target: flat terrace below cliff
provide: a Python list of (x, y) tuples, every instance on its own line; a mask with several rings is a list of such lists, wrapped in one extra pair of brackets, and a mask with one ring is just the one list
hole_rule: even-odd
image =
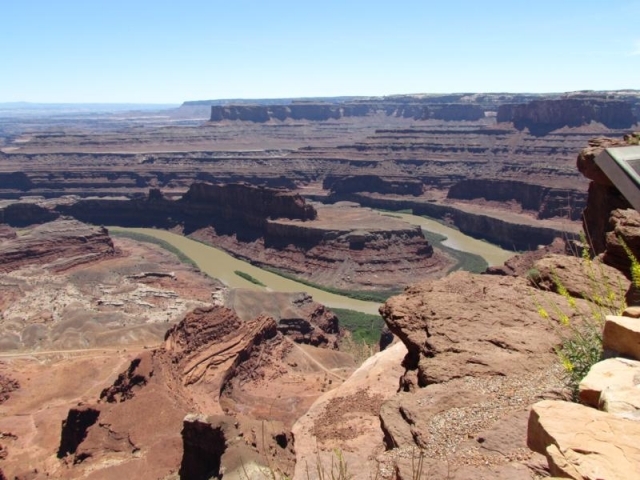
[(299, 220), (282, 218), (268, 221), (272, 224), (294, 225), (315, 230), (338, 231), (342, 232), (365, 231), (370, 233), (379, 232), (394, 232), (412, 230), (416, 228), (402, 219), (394, 218), (392, 214), (384, 215), (368, 208), (362, 208), (357, 203), (349, 202), (338, 202), (332, 205), (313, 204), (318, 213), (317, 219), (303, 222)]

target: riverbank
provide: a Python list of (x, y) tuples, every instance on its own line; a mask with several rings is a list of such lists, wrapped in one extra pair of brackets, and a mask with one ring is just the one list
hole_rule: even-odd
[(329, 307), (347, 309), (370, 314), (377, 314), (380, 303), (362, 301), (331, 293), (303, 284), (257, 267), (247, 262), (238, 259), (219, 249), (168, 231), (148, 228), (138, 228), (108, 227), (111, 232), (130, 232), (149, 236), (164, 241), (180, 251), (194, 262), (200, 270), (214, 278), (218, 279), (231, 288), (246, 288), (260, 290), (264, 288), (236, 274), (235, 271), (241, 271), (266, 285), (267, 290), (283, 292), (296, 292), (303, 291), (308, 293), (317, 301)]

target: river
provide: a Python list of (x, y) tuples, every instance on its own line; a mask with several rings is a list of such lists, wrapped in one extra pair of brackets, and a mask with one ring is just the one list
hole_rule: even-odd
[[(168, 231), (148, 228), (135, 228), (109, 227), (110, 231), (133, 232), (150, 236), (167, 242), (188, 256), (204, 272), (212, 277), (217, 278), (231, 288), (245, 288), (262, 290), (264, 288), (236, 275), (235, 270), (245, 272), (266, 285), (268, 290), (284, 292), (306, 291), (317, 301), (330, 307), (349, 309), (366, 313), (377, 314), (379, 303), (358, 300), (327, 292), (280, 276), (238, 259), (219, 249)], [(482, 256), (491, 265), (499, 265), (514, 254), (484, 241), (474, 239), (440, 223), (424, 217), (393, 212), (394, 216), (401, 217), (409, 223), (420, 226), (426, 230), (448, 236), (443, 244), (457, 250), (465, 251)]]
[(116, 232), (120, 231), (138, 233), (154, 237), (163, 240), (177, 248), (194, 261), (201, 270), (210, 276), (220, 280), (231, 288), (246, 288), (260, 290), (264, 288), (248, 281), (235, 274), (236, 270), (247, 273), (267, 286), (268, 290), (283, 292), (296, 292), (303, 291), (308, 293), (317, 301), (329, 307), (348, 309), (377, 315), (380, 304), (375, 302), (367, 302), (331, 293), (296, 282), (259, 268), (247, 262), (238, 259), (219, 249), (196, 241), (186, 237), (163, 230), (144, 228), (107, 227), (111, 231)]
[(428, 231), (446, 236), (448, 240), (442, 241), (443, 245), (447, 246), (453, 249), (478, 255), (484, 258), (490, 266), (497, 266), (501, 265), (508, 259), (515, 255), (515, 252), (507, 250), (482, 240), (476, 239), (465, 234), (460, 231), (429, 218), (404, 213), (392, 212), (385, 212), (385, 214), (396, 216), (401, 218), (407, 222), (419, 226)]

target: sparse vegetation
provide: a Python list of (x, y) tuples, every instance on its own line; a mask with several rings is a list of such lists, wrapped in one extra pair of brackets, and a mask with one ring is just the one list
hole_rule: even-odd
[(137, 241), (154, 244), (174, 254), (181, 262), (192, 266), (198, 268), (196, 263), (189, 257), (180, 250), (164, 240), (148, 235), (142, 233), (111, 229), (109, 235), (116, 237), (128, 238)]
[(401, 292), (400, 288), (392, 290), (377, 291), (345, 290), (332, 287), (315, 283), (288, 273), (269, 267), (262, 267), (263, 269), (280, 276), (307, 286), (328, 292), (334, 294), (352, 298), (357, 300), (384, 303), (388, 298)]
[[(552, 272), (552, 277), (555, 290), (564, 300), (565, 306), (553, 302), (545, 308), (538, 300), (537, 305), (539, 315), (545, 319), (553, 319), (562, 339), (560, 346), (555, 349), (567, 375), (567, 385), (571, 390), (575, 401), (579, 397), (579, 384), (589, 371), (592, 366), (603, 358), (602, 339), (602, 329), (607, 315), (620, 315), (626, 307), (625, 292), (621, 285), (617, 285), (605, 274), (601, 263), (592, 261), (589, 247), (584, 247), (581, 252), (582, 265), (589, 282), (580, 296), (585, 299), (586, 303), (578, 303), (556, 274)], [(640, 282), (640, 266), (630, 250), (625, 248), (633, 264), (637, 265), (638, 278)], [(528, 275), (529, 280), (537, 286), (540, 276), (536, 270), (536, 275)], [(582, 244), (587, 245), (586, 238), (582, 235)]]
[(266, 287), (266, 285), (262, 282), (256, 278), (245, 272), (238, 270), (234, 270), (234, 273), (238, 276), (254, 284), (262, 287)]
[[(330, 467), (325, 467), (321, 461), (319, 453), (317, 454), (316, 463), (316, 475), (318, 480), (349, 480), (353, 478), (353, 475), (349, 471), (347, 463), (340, 449), (335, 449), (333, 454)], [(306, 466), (306, 475), (308, 480), (312, 478), (308, 463)]]
[(347, 309), (331, 308), (338, 318), (341, 327), (351, 332), (353, 340), (357, 342), (363, 342), (369, 345), (376, 345), (379, 341), (381, 332), (384, 326), (384, 321), (380, 315), (374, 315), (355, 311)]

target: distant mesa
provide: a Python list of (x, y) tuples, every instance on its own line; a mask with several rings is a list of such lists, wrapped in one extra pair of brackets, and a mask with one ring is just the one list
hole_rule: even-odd
[(565, 127), (579, 127), (595, 122), (600, 123), (611, 129), (620, 129), (629, 128), (639, 121), (633, 109), (638, 107), (639, 101), (635, 99), (636, 105), (628, 100), (601, 95), (603, 96), (580, 96), (557, 99), (545, 99), (535, 100), (522, 104), (505, 104), (498, 107), (497, 122), (512, 122), (515, 128), (519, 130), (528, 129), (532, 135), (545, 135), (554, 130)]
[(262, 123), (274, 120), (288, 120), (327, 121), (350, 117), (362, 117), (378, 115), (419, 120), (437, 119), (451, 121), (474, 121), (484, 118), (486, 109), (494, 110), (491, 105), (487, 105), (462, 101), (463, 95), (449, 95), (445, 96), (408, 96), (350, 99), (342, 101), (305, 101), (295, 100), (278, 104), (250, 104), (246, 103), (226, 104), (212, 104), (210, 122), (231, 121), (243, 121)]
[[(636, 123), (640, 114), (640, 100), (636, 93), (579, 92), (562, 95), (466, 94), (436, 95), (412, 95), (381, 97), (355, 97), (301, 100), (291, 99), (278, 102), (257, 101), (253, 103), (246, 101), (211, 102), (210, 122), (239, 121), (259, 123), (290, 120), (325, 121), (354, 117), (383, 116), (418, 120), (477, 121), (488, 116), (496, 116), (498, 122), (511, 122), (519, 131), (528, 128), (533, 135), (543, 135), (562, 127), (579, 127), (595, 121), (613, 129), (628, 128)], [(202, 106), (208, 102), (190, 102)]]

